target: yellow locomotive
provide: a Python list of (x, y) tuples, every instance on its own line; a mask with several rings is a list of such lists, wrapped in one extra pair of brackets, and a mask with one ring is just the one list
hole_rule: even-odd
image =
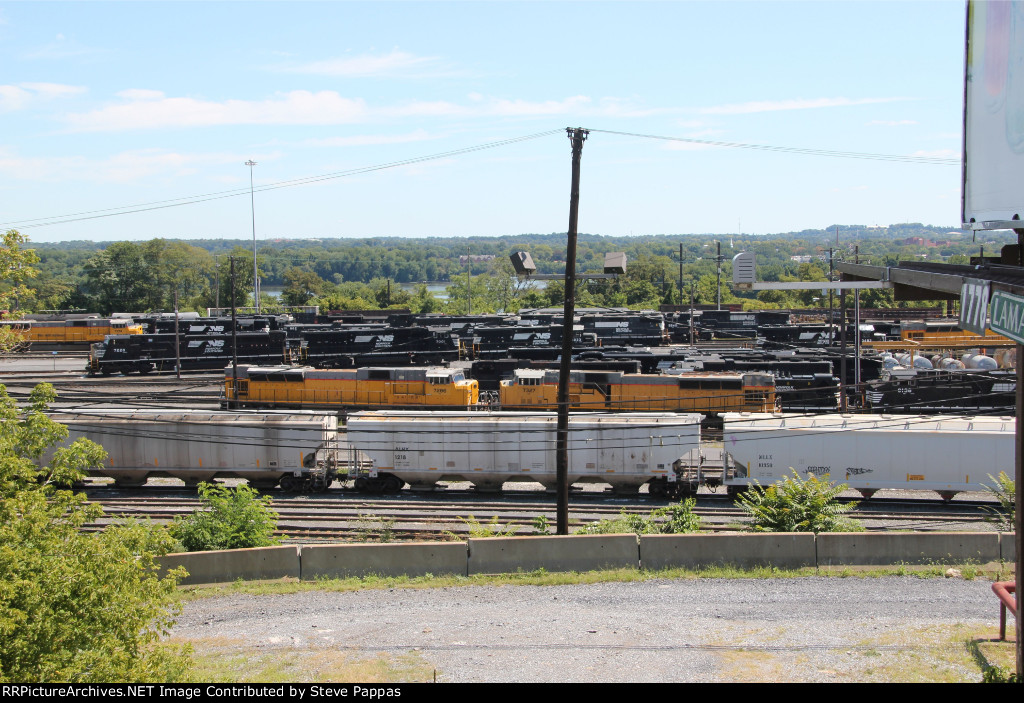
[(7, 327), (24, 338), (29, 344), (89, 344), (103, 341), (107, 335), (131, 335), (143, 333), (143, 327), (129, 319), (109, 318), (86, 318), (82, 319), (52, 320), (14, 320), (0, 321), (0, 325)]
[[(775, 410), (776, 400), (774, 378), (766, 374), (695, 373), (680, 375), (655, 375), (600, 371), (571, 371), (569, 389), (571, 407), (581, 410), (639, 412), (693, 412), (710, 413), (733, 412), (771, 412)], [(499, 394), (502, 410), (556, 409), (558, 371), (517, 369), (512, 379), (501, 382)]]
[(466, 380), (463, 370), (431, 367), (336, 369), (323, 370), (310, 367), (239, 365), (237, 379), (233, 377), (231, 366), (226, 369), (225, 388), (225, 402), (229, 407), (294, 408), (348, 408), (371, 409), (387, 408), (442, 409), (465, 409), (475, 407), (479, 400), (479, 383), (475, 380)]

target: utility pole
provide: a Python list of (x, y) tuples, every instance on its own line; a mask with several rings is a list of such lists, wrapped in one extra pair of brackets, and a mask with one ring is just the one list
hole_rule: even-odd
[(721, 252), (721, 241), (717, 242), (717, 256), (716, 254), (717, 269), (716, 304), (717, 310), (721, 310), (721, 282), (722, 262), (723, 258)]
[(679, 248), (679, 296), (680, 306), (682, 306), (684, 298), (683, 283), (683, 243), (680, 241)]
[(181, 380), (180, 355), (179, 319), (179, 310), (178, 291), (176, 287), (174, 295), (175, 330), (176, 369), (176, 375), (177, 379)]
[(557, 497), (557, 535), (568, 535), (568, 507), (569, 489), (568, 476), (569, 402), (569, 387), (573, 341), (573, 330), (575, 299), (575, 273), (580, 177), (580, 166), (583, 144), (590, 131), (580, 128), (567, 128), (567, 134), (572, 146), (571, 187), (566, 259), (562, 349), (557, 397), (558, 415), (557, 420), (556, 465)]
[(845, 290), (840, 289), (841, 329), (840, 328), (841, 348), (840, 373), (839, 387), (840, 395), (840, 413), (847, 413), (846, 383), (845, 383), (847, 368), (847, 345), (846, 304)]
[[(828, 319), (829, 327), (829, 346), (831, 347), (834, 343), (834, 323), (833, 300), (833, 290), (829, 287), (829, 315)], [(834, 270), (833, 259), (833, 248), (829, 247), (829, 283), (833, 281)]]
[(691, 281), (690, 290), (690, 298), (689, 321), (689, 342), (691, 346), (695, 344), (694, 333), (694, 313), (695, 293), (696, 283)]
[[(854, 289), (854, 296), (855, 348), (855, 367), (854, 371), (855, 389), (855, 396), (859, 398), (861, 393), (861, 342), (860, 319), (860, 312), (859, 289)], [(859, 264), (859, 244), (855, 248), (855, 263)]]
[(254, 298), (255, 312), (258, 316), (260, 312), (259, 291), (259, 283), (257, 265), (257, 251), (255, 227), (254, 204), (253, 173), (253, 167), (258, 164), (251, 159), (244, 163), (250, 167), (250, 187), (251, 203), (252, 221), (253, 243)]
[(238, 388), (237, 337), (236, 303), (235, 294), (235, 269), (234, 265), (235, 261), (234, 256), (230, 256), (230, 275), (231, 293), (230, 297), (231, 307), (232, 329), (232, 402), (229, 406), (233, 408), (238, 406)]

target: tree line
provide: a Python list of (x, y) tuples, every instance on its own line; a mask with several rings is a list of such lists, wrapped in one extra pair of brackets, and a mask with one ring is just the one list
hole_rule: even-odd
[[(286, 305), (320, 305), (322, 310), (406, 307), (418, 312), (481, 313), (560, 305), (565, 295), (560, 280), (543, 285), (516, 278), (507, 258), (515, 251), (529, 251), (540, 273), (557, 274), (564, 272), (565, 235), (556, 233), (496, 238), (477, 238), (287, 240), (260, 243), (255, 257), (262, 290), (275, 289), (279, 295), (262, 294), (260, 308), (271, 311)], [(882, 228), (839, 227), (774, 235), (671, 235), (615, 237), (581, 234), (578, 241), (577, 272), (601, 272), (605, 253), (623, 250), (629, 259), (626, 274), (614, 280), (580, 282), (576, 302), (582, 306), (653, 308), (666, 304), (713, 304), (721, 296), (722, 303), (754, 308), (818, 307), (821, 291), (734, 292), (730, 285), (732, 256), (741, 251), (753, 251), (758, 256), (758, 277), (765, 281), (826, 281), (830, 246), (834, 260), (853, 260), (855, 247), (861, 262), (888, 266), (902, 260), (963, 261), (980, 249), (967, 232), (909, 223)], [(98, 313), (164, 311), (193, 310), (229, 306), (232, 292), (231, 261), (235, 261), (234, 289), (237, 306), (253, 305), (253, 252), (251, 244), (238, 241), (155, 239), (139, 242), (37, 244), (30, 248), (24, 236), (12, 230), (5, 234), (0, 261), (0, 302), (6, 310), (82, 309)], [(862, 293), (865, 306), (896, 307), (891, 291), (880, 290)], [(447, 283), (446, 296), (434, 296), (425, 284)], [(723, 262), (719, 288), (717, 253), (720, 244)], [(999, 243), (989, 242), (987, 253), (996, 254)]]

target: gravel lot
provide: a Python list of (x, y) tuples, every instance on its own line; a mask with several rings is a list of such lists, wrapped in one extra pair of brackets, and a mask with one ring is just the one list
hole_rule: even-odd
[(806, 577), (793, 579), (677, 580), (561, 586), (464, 587), (379, 590), (341, 593), (323, 592), (262, 596), (234, 595), (188, 602), (172, 633), (174, 639), (199, 643), (212, 639), (263, 652), (276, 649), (402, 654), (412, 652), (437, 670), (437, 681), (448, 682), (883, 681), (893, 678), (893, 667), (922, 666), (925, 676), (943, 669), (947, 678), (978, 681), (977, 667), (965, 662), (965, 646), (950, 643), (955, 630), (994, 633), (998, 623), (998, 606), (987, 581), (907, 577), (857, 578)]

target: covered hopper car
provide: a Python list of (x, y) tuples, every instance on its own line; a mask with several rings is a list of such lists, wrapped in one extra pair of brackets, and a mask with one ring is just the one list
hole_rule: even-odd
[(742, 487), (754, 482), (767, 485), (796, 473), (802, 477), (810, 475), (844, 484), (868, 497), (881, 488), (931, 490), (948, 499), (960, 491), (978, 491), (984, 482), (1004, 471), (1011, 475), (1014, 464), (1015, 419), (1005, 417), (893, 416), (832, 414), (807, 417), (764, 414), (724, 415), (724, 448), (736, 471), (724, 482), (729, 486)]
[[(478, 490), (499, 490), (505, 482), (538, 482), (551, 489), (556, 486), (555, 460), (557, 419), (554, 413), (523, 414), (502, 412), (360, 412), (347, 418), (347, 441), (372, 461), (372, 470), (355, 478), (355, 488), (375, 492), (394, 492), (407, 483), (416, 488), (431, 488), (439, 481), (471, 481)], [(697, 458), (700, 441), (700, 416), (695, 414), (587, 414), (569, 418), (569, 482), (609, 483), (620, 492), (635, 492), (648, 481), (665, 481), (681, 457)]]
[(338, 423), (335, 415), (298, 412), (285, 413), (181, 412), (162, 410), (97, 410), (56, 413), (52, 418), (69, 427), (68, 443), (80, 438), (87, 438), (103, 446), (109, 454), (104, 466), (91, 474), (113, 478), (118, 485), (133, 486), (144, 484), (149, 477), (173, 477), (191, 485), (220, 478), (242, 478), (259, 488), (271, 488), (277, 485), (286, 490), (324, 490), (335, 479)]

